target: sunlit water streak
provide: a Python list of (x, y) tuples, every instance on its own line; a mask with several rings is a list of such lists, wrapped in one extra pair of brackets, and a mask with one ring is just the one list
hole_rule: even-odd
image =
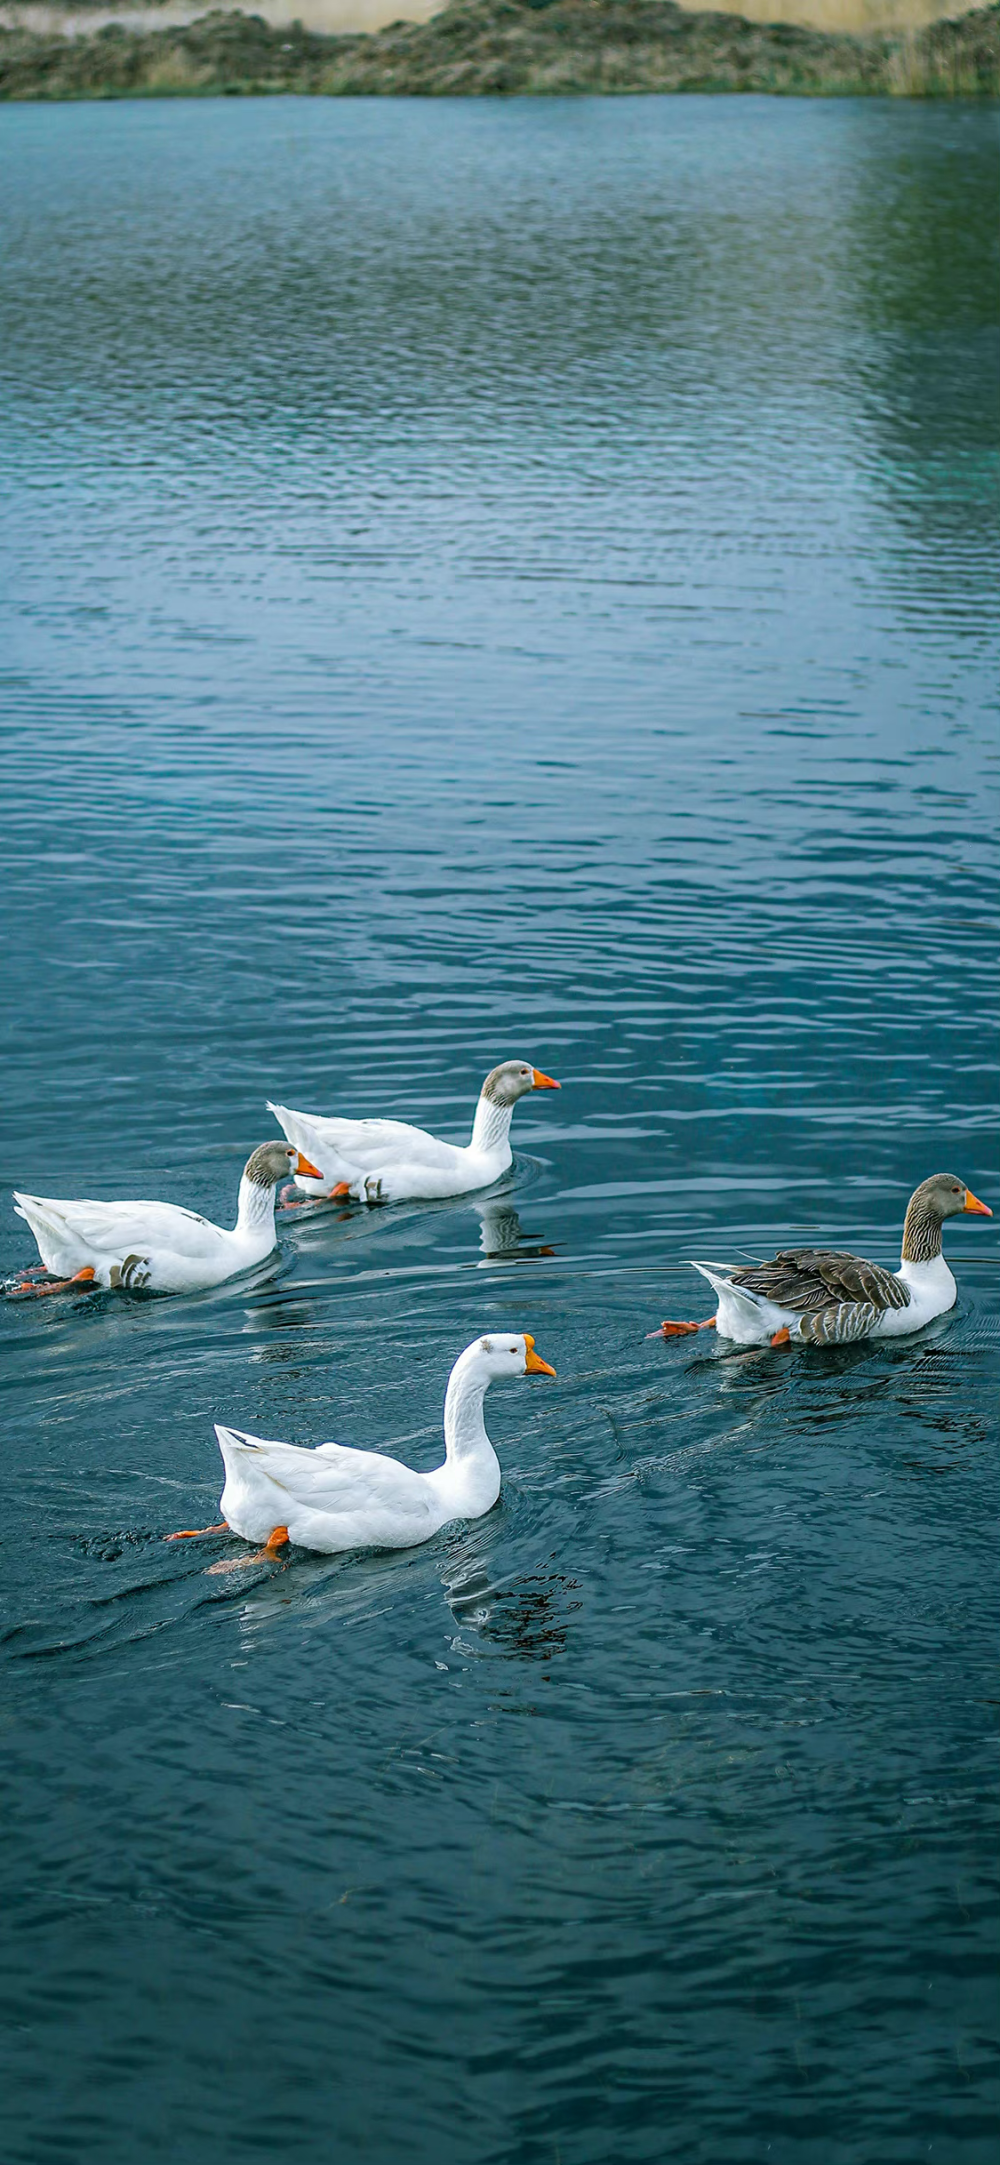
[[(516, 1112), (514, 1175), (485, 1200), (283, 1218), (279, 1266), (194, 1300), (97, 1297), (4, 1306), (6, 2158), (14, 2165), (373, 2158), (381, 2165), (900, 2165), (993, 2159), (990, 2038), (995, 1586), (995, 1233), (970, 1221), (948, 1230), (960, 1306), (917, 1341), (792, 1357), (645, 1339), (663, 1313), (702, 1312), (689, 1256), (742, 1260), (798, 1236), (845, 1241), (893, 1263), (910, 1186), (940, 1165), (991, 1200), (996, 630), (995, 117), (978, 107), (690, 99), (456, 104), (226, 101), (0, 110), (4, 195), (3, 825), (9, 941), (3, 1181), (50, 1193), (157, 1194), (227, 1217), (247, 1150), (270, 1131), (263, 1100), (397, 1114), (461, 1135), (485, 1069), (508, 1052), (534, 1058), (566, 1087)], [(216, 1513), (215, 1418), (311, 1444), (330, 1435), (433, 1463), (448, 1365), (480, 1328), (530, 1327), (560, 1380), (492, 1393), (487, 1410), (506, 1476), (498, 1510), (407, 1555), (304, 1558), (213, 1578), (224, 1542), (178, 1552), (161, 1534)], [(1, 1218), (0, 1274), (31, 1257), (9, 1207)]]

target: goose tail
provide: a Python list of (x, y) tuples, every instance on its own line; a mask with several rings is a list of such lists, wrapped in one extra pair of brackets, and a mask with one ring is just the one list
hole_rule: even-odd
[(59, 1203), (54, 1200), (14, 1191), (13, 1202), (15, 1213), (28, 1224), (46, 1269), (58, 1271), (76, 1259), (79, 1248), (81, 1255), (87, 1253), (75, 1235)]
[(798, 1318), (779, 1307), (765, 1296), (732, 1281), (722, 1266), (692, 1260), (692, 1265), (712, 1286), (718, 1301), (717, 1327), (721, 1334), (742, 1343), (758, 1343), (771, 1336), (776, 1329), (794, 1324)]
[(13, 1190), (13, 1201), (15, 1213), (27, 1222), (32, 1229), (43, 1226), (54, 1233), (66, 1229), (58, 1211), (58, 1206), (48, 1199)]
[(241, 1432), (221, 1424), (214, 1424), (216, 1436), (223, 1459), (228, 1471), (232, 1463), (243, 1457), (258, 1452), (261, 1447), (259, 1440), (245, 1432)]
[(353, 1179), (351, 1169), (345, 1166), (335, 1148), (323, 1133), (322, 1125), (297, 1111), (268, 1101), (268, 1109), (276, 1119), (290, 1142), (307, 1158), (322, 1169), (322, 1178), (318, 1180), (302, 1175), (295, 1175), (295, 1184), (303, 1192), (312, 1195), (326, 1194), (333, 1184)]
[(695, 1261), (691, 1259), (691, 1266), (709, 1282), (719, 1299), (727, 1298), (738, 1301), (745, 1297), (748, 1309), (756, 1313), (756, 1296), (749, 1294), (744, 1295), (744, 1289), (734, 1286), (729, 1278), (726, 1266)]

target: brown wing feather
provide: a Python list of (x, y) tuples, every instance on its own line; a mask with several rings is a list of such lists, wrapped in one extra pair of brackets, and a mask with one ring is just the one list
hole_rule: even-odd
[(907, 1287), (885, 1268), (845, 1252), (809, 1248), (779, 1252), (771, 1263), (732, 1271), (732, 1282), (768, 1298), (777, 1305), (801, 1313), (815, 1312), (843, 1302), (869, 1301), (879, 1312), (908, 1306), (910, 1297)]

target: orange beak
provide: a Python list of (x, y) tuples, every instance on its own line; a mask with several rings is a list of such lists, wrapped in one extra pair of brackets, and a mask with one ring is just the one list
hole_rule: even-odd
[(532, 1069), (533, 1085), (534, 1089), (561, 1089), (560, 1083), (549, 1077), (537, 1069)]
[(294, 1170), (296, 1174), (319, 1179), (324, 1177), (320, 1171), (309, 1160), (299, 1153), (296, 1159)]
[(529, 1334), (524, 1334), (524, 1341), (526, 1350), (525, 1359), (526, 1372), (545, 1374), (555, 1377), (557, 1371), (535, 1353), (533, 1337)]
[(993, 1215), (991, 1209), (975, 1197), (971, 1191), (967, 1189), (964, 1210), (969, 1213), (989, 1216)]

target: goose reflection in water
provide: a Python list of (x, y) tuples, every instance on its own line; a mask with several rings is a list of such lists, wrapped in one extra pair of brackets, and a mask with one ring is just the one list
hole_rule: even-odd
[(512, 1659), (548, 1662), (567, 1649), (571, 1613), (581, 1607), (580, 1601), (568, 1598), (578, 1590), (578, 1581), (557, 1572), (527, 1574), (499, 1587), (493, 1584), (485, 1567), (478, 1565), (445, 1591), (457, 1625), (465, 1632), (474, 1632), (480, 1644), (474, 1647), (460, 1637), (453, 1642), (454, 1652)]
[[(466, 1537), (458, 1532), (434, 1564), (454, 1623), (454, 1635), (446, 1639), (437, 1668), (448, 1669), (451, 1655), (458, 1661), (493, 1660), (548, 1664), (569, 1648), (573, 1613), (581, 1607), (576, 1579), (555, 1571), (530, 1573), (497, 1584), (482, 1556), (470, 1559)], [(390, 1586), (431, 1560), (426, 1550), (349, 1551), (334, 1557), (301, 1551), (280, 1561), (275, 1557), (257, 1562), (254, 1582), (238, 1586), (241, 1653), (248, 1658), (276, 1627), (284, 1630), (291, 1624), (364, 1629), (384, 1606)], [(456, 1576), (456, 1547), (462, 1560)]]
[(557, 1251), (552, 1245), (539, 1243), (533, 1236), (523, 1234), (519, 1213), (508, 1195), (502, 1195), (474, 1202), (473, 1206), (480, 1219), (480, 1242), (482, 1261), (478, 1267), (491, 1262), (515, 1263), (553, 1257)]

